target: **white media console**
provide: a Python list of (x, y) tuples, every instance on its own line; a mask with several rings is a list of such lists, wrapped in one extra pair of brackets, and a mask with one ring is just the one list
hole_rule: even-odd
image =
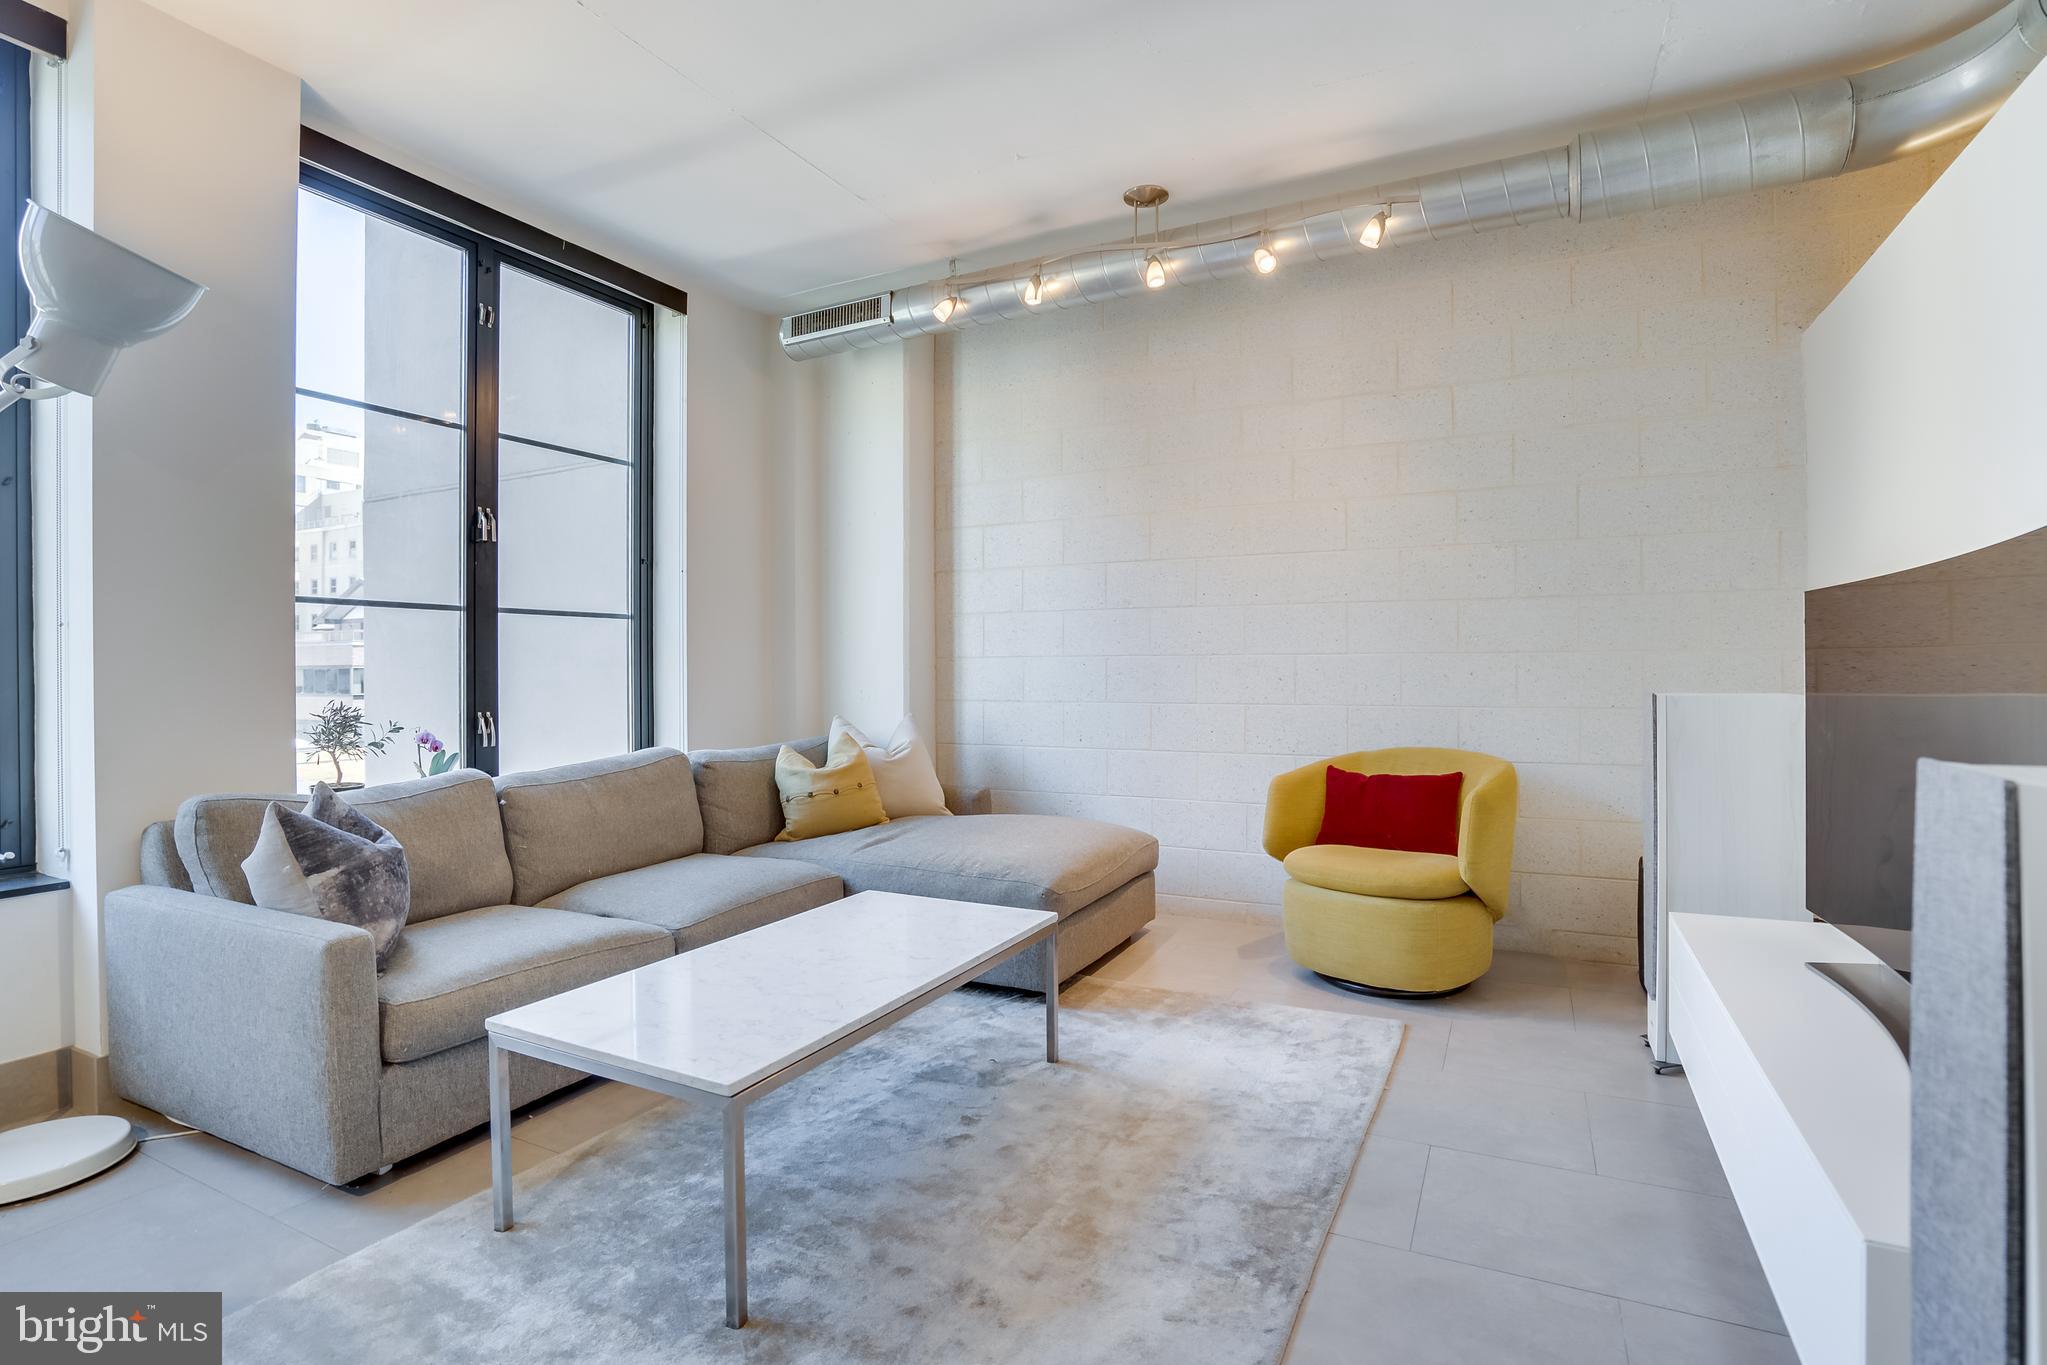
[(1669, 1027), (1723, 1168), (1803, 1365), (1909, 1365), (1912, 1356), (1910, 1236), (1910, 1076), (1907, 1061), (1884, 1028), (1854, 1000), (1806, 966), (1810, 961), (1875, 962), (1874, 956), (1841, 931), (1822, 923), (1678, 913), (1668, 917)]

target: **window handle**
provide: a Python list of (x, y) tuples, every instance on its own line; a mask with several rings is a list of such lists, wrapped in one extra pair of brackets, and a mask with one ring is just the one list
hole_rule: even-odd
[(491, 712), (479, 710), (476, 714), (476, 726), (480, 744), (484, 747), (494, 748), (498, 745), (494, 716)]
[(487, 540), (492, 543), (497, 543), (499, 538), (498, 531), (498, 524), (494, 509), (483, 509), (487, 524)]

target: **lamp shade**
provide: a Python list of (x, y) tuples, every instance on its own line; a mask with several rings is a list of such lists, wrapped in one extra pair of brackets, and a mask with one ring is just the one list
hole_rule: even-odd
[(103, 385), (120, 350), (161, 333), (187, 317), (205, 289), (31, 200), (22, 219), (18, 242), (19, 263), (36, 312), (26, 335), (35, 345), (15, 363), (32, 377), (77, 393), (96, 394)]

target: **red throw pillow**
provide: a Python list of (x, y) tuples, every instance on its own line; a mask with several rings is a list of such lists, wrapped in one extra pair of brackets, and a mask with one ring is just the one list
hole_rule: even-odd
[(1332, 766), (1327, 767), (1324, 817), (1315, 842), (1454, 855), (1457, 851), (1462, 773), (1404, 775), (1355, 773)]

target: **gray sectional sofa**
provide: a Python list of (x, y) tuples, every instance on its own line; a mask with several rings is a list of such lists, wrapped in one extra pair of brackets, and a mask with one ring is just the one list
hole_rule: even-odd
[[(1153, 919), (1157, 841), (1135, 830), (1086, 820), (1034, 815), (920, 816), (806, 842), (774, 843), (781, 821), (771, 746), (687, 754), (665, 748), (497, 779), (470, 770), (343, 793), (405, 845), (413, 884), (409, 923), (382, 974), (366, 929), (255, 907), (242, 871), (269, 801), (303, 802), (291, 795), (230, 794), (193, 797), (143, 837), (143, 884), (107, 896), (104, 928), (112, 1082), (121, 1095), (332, 1183), (348, 1183), (487, 1121), (484, 1021), (490, 1015), (784, 918), (859, 890), (876, 889), (1052, 910), (1060, 915), (1059, 968), (1070, 977)], [(513, 1057), (514, 1104), (523, 1104), (582, 1077), (544, 1062)], [(1042, 947), (995, 968), (982, 980), (1029, 990), (1042, 980)], [(798, 746), (817, 761), (821, 738)]]

